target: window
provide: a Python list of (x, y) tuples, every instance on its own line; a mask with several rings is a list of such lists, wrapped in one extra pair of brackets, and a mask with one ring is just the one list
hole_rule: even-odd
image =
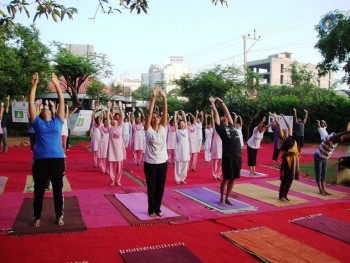
[(284, 73), (284, 64), (281, 64), (281, 66), (280, 73)]
[(283, 75), (280, 75), (280, 84), (283, 84), (283, 79), (284, 81), (283, 76)]

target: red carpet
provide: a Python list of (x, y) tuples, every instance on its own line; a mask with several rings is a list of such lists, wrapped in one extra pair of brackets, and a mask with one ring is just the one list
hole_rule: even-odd
[[(80, 143), (67, 152), (67, 169), (66, 174), (73, 191), (65, 193), (66, 197), (77, 196), (82, 217), (87, 228), (87, 232), (13, 237), (0, 231), (0, 262), (108, 262), (123, 262), (119, 250), (140, 247), (146, 247), (158, 244), (184, 243), (186, 248), (204, 262), (258, 262), (257, 259), (223, 239), (219, 233), (237, 229), (251, 228), (263, 225), (299, 241), (343, 262), (349, 261), (349, 245), (334, 238), (288, 222), (291, 219), (320, 213), (350, 223), (350, 201), (349, 196), (342, 199), (322, 200), (310, 197), (307, 204), (284, 208), (277, 208), (235, 193), (231, 197), (246, 203), (258, 207), (258, 211), (227, 215), (206, 208), (190, 199), (175, 192), (178, 187), (174, 182), (174, 166), (170, 164), (163, 201), (190, 219), (178, 223), (142, 226), (130, 226), (123, 216), (104, 195), (116, 193), (146, 192), (146, 187), (123, 174), (121, 187), (110, 187), (108, 175), (93, 167), (92, 155), (87, 148), (88, 143)], [(0, 196), (0, 229), (12, 227), (24, 199), (32, 196), (32, 194), (23, 194), (26, 176), (31, 174), (31, 154), (28, 147), (10, 147), (8, 154), (0, 154), (0, 176), (8, 177), (4, 191)], [(258, 153), (257, 172), (268, 174), (268, 177), (254, 178), (243, 177), (235, 183), (251, 183), (271, 189), (278, 188), (265, 181), (278, 179), (278, 170), (269, 167), (277, 164), (272, 162), (272, 144), (263, 144)], [(204, 162), (203, 151), (200, 155), (197, 172), (188, 172), (188, 185), (183, 187), (205, 187), (217, 192), (219, 183), (212, 179), (210, 164)], [(144, 179), (143, 166), (134, 166), (129, 153), (124, 165), (125, 171), (132, 171), (133, 176), (139, 180)], [(302, 154), (302, 161), (312, 161), (312, 154)], [(246, 150), (244, 149), (243, 168), (247, 170), (246, 161)], [(335, 188), (333, 189), (349, 193), (350, 188)], [(308, 198), (294, 191), (293, 196)], [(45, 197), (51, 197), (53, 193), (46, 193)], [(30, 213), (28, 219), (29, 223), (31, 219)]]

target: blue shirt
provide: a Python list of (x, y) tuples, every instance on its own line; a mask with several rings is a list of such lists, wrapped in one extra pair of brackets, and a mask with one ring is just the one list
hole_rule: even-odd
[(64, 153), (62, 145), (61, 136), (63, 122), (57, 115), (49, 121), (42, 120), (38, 115), (35, 119), (33, 125), (35, 132), (36, 142), (34, 150), (34, 154), (33, 158), (34, 160), (38, 159), (55, 158), (64, 158)]

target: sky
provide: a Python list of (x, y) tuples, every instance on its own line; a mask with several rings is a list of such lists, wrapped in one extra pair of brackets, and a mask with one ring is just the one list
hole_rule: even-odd
[[(113, 79), (123, 77), (140, 79), (142, 73), (147, 72), (151, 64), (162, 66), (172, 56), (182, 56), (184, 64), (190, 67), (193, 73), (212, 68), (216, 65), (226, 66), (231, 65), (242, 66), (244, 60), (243, 53), (243, 36), (249, 34), (252, 38), (256, 29), (256, 37), (260, 37), (259, 41), (247, 40), (247, 61), (267, 58), (269, 55), (285, 52), (292, 52), (294, 58), (300, 62), (316, 64), (323, 59), (314, 46), (317, 41), (317, 33), (314, 28), (327, 13), (337, 9), (343, 11), (350, 11), (350, 0), (265, 0), (254, 0), (246, 1), (228, 0), (228, 7), (220, 5), (214, 6), (211, 0), (150, 0), (148, 14), (136, 14), (122, 9), (122, 14), (116, 13), (108, 15), (97, 12), (95, 19), (90, 19), (95, 15), (99, 0), (56, 0), (67, 7), (76, 7), (78, 12), (71, 21), (67, 17), (61, 22), (55, 23), (52, 19), (40, 18), (34, 23), (40, 32), (40, 38), (43, 43), (48, 44), (53, 40), (68, 44), (85, 44), (93, 45), (95, 52), (106, 54), (113, 67)], [(34, 15), (34, 11), (29, 19), (24, 15), (18, 15), (15, 21), (26, 26), (30, 26)], [(340, 79), (342, 73), (335, 75)], [(120, 1), (109, 1), (116, 4)]]

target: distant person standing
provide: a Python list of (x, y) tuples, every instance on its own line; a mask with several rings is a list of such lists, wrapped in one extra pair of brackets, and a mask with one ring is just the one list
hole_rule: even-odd
[(298, 146), (298, 150), (301, 155), (301, 150), (304, 145), (304, 137), (305, 125), (307, 121), (308, 115), (308, 111), (304, 109), (305, 115), (304, 120), (298, 119), (297, 114), (297, 110), (294, 108), (293, 107), (294, 113), (294, 122), (296, 126), (295, 127), (295, 136), (294, 136)]
[(0, 141), (0, 149), (1, 147), (1, 142), (3, 145), (3, 149), (1, 150), (5, 153), (9, 152), (8, 151), (8, 140), (7, 136), (8, 128), (8, 120), (9, 104), (10, 98), (9, 94), (6, 98), (6, 105), (4, 109), (3, 114), (1, 121), (1, 127), (3, 131), (3, 133), (2, 137)]
[(317, 120), (318, 129), (318, 133), (319, 131), (321, 141), (322, 141), (328, 136), (327, 125), (326, 121), (322, 120)]
[(43, 199), (48, 178), (49, 178), (52, 184), (54, 200), (54, 204), (57, 224), (61, 226), (65, 224), (63, 220), (63, 206), (64, 202), (63, 195), (63, 177), (65, 173), (65, 163), (64, 154), (61, 142), (61, 135), (65, 109), (64, 106), (64, 100), (57, 76), (52, 73), (52, 81), (55, 87), (58, 99), (59, 106), (56, 115), (53, 114), (54, 108), (52, 104), (46, 103), (41, 111), (39, 115), (37, 115), (36, 109), (34, 101), (39, 77), (38, 73), (34, 73), (32, 79), (32, 86), (29, 95), (29, 108), (30, 122), (32, 122), (35, 130), (36, 138), (36, 142), (34, 150), (32, 171), (34, 182), (33, 221), (32, 223), (33, 227), (39, 227), (43, 203)]

